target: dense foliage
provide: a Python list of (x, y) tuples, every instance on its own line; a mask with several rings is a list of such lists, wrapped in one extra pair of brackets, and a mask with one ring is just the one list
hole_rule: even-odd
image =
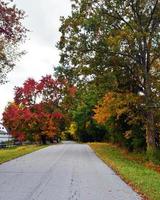
[[(119, 133), (120, 138), (118, 142), (126, 138), (130, 146), (134, 142), (132, 139), (136, 133), (136, 142), (140, 138), (139, 144), (143, 144), (142, 148), (147, 148), (147, 152), (149, 156), (155, 156), (159, 146), (159, 84), (160, 32), (160, 2), (157, 0), (146, 0), (142, 1), (134, 0), (130, 1), (108, 0), (110, 1), (100, 0), (72, 0), (72, 15), (66, 18), (61, 18), (62, 24), (60, 28), (61, 36), (58, 46), (61, 52), (61, 58), (60, 63), (63, 65), (59, 71), (59, 76), (65, 76), (73, 83), (77, 84), (79, 90), (86, 88), (95, 87), (95, 95), (99, 97), (100, 103), (94, 102), (99, 106), (94, 110), (96, 114), (94, 118), (98, 122), (104, 122), (108, 131), (112, 128), (117, 131), (116, 138)], [(93, 114), (89, 114), (91, 120)], [(77, 104), (76, 110), (80, 106)], [(121, 126), (122, 130), (118, 130)], [(114, 123), (109, 122), (114, 121)]]
[[(141, 150), (146, 151), (149, 158), (158, 158), (160, 146), (160, 83), (160, 0), (126, 0), (122, 1), (116, 0), (72, 0), (72, 10), (71, 15), (66, 18), (61, 17), (61, 26), (60, 28), (61, 36), (57, 46), (60, 51), (60, 65), (54, 69), (56, 80), (49, 76), (44, 77), (38, 82), (32, 79), (28, 79), (22, 87), (15, 88), (15, 94), (14, 103), (9, 104), (4, 113), (4, 122), (11, 131), (14, 136), (21, 139), (27, 138), (31, 140), (39, 140), (44, 141), (62, 132), (69, 138), (86, 142), (108, 140), (126, 147), (129, 151), (137, 151)], [(22, 37), (25, 32), (23, 27), (20, 32)], [(23, 18), (23, 12), (18, 14)]]
[(25, 40), (26, 34), (27, 29), (23, 26), (22, 22), (25, 16), (25, 15), (24, 11), (20, 10), (10, 1), (5, 1), (1, 0), (0, 3), (0, 84), (4, 83), (6, 80), (6, 76), (8, 72), (12, 70), (15, 64), (15, 60), (24, 52), (18, 52), (18, 48), (19, 44)]
[(68, 95), (74, 95), (68, 89), (66, 81), (54, 80), (51, 75), (47, 75), (37, 82), (33, 79), (29, 79), (25, 81), (22, 87), (15, 87), (15, 95), (14, 102), (9, 104), (6, 108), (3, 114), (3, 119), (4, 123), (8, 128), (13, 136), (19, 140), (25, 140), (36, 141), (40, 142), (45, 143), (47, 139), (53, 142), (54, 136), (58, 136), (63, 129), (64, 125), (64, 117), (60, 105), (62, 98), (65, 94), (65, 91)]

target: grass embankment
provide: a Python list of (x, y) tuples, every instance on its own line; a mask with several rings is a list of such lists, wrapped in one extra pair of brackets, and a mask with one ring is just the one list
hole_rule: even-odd
[(102, 160), (106, 163), (115, 171), (129, 184), (137, 191), (144, 195), (145, 199), (154, 200), (160, 200), (160, 172), (159, 174), (158, 170), (160, 167), (148, 162), (142, 154), (128, 153), (120, 148), (110, 144), (104, 143), (91, 143), (90, 145), (91, 147)]
[(16, 158), (22, 156), (26, 154), (28, 154), (32, 152), (36, 151), (45, 147), (47, 146), (45, 145), (40, 145), (42, 146), (34, 145), (23, 145), (25, 146), (13, 147), (4, 149), (0, 149), (0, 164), (4, 163), (5, 162)]

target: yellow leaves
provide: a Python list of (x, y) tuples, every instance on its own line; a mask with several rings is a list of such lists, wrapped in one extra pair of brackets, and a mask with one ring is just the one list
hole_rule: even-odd
[(118, 35), (119, 36), (111, 36), (107, 37), (106, 41), (108, 45), (109, 45), (114, 48), (116, 48), (120, 45), (121, 39), (122, 38)]
[(69, 130), (68, 130), (73, 139), (76, 140), (78, 139), (76, 134), (77, 130), (77, 124), (74, 122), (72, 122), (69, 128)]
[(112, 105), (113, 99), (112, 93), (108, 93), (108, 95), (106, 95), (103, 99), (103, 101), (102, 105), (99, 105), (99, 109), (101, 110), (101, 114), (102, 112), (107, 119), (110, 115), (111, 109), (112, 107), (108, 105)]
[(111, 116), (116, 116), (118, 119), (121, 115), (125, 114), (130, 115), (130, 114), (132, 111), (131, 107), (136, 106), (140, 98), (140, 97), (134, 94), (129, 92), (123, 93), (108, 92), (104, 97), (101, 103), (99, 105), (98, 104), (94, 110), (95, 113), (94, 118), (98, 123), (104, 124)]
[(111, 46), (111, 47), (115, 49), (116, 48), (120, 47), (122, 41), (128, 41), (128, 43), (132, 43), (132, 42), (134, 39), (133, 33), (129, 30), (128, 29), (124, 29), (120, 31), (116, 31), (113, 35), (107, 36), (106, 40), (107, 44)]
[(70, 135), (74, 135), (76, 133), (77, 129), (77, 124), (74, 122), (72, 122), (69, 128), (69, 132), (72, 134)]
[(111, 107), (112, 109), (113, 102), (114, 98), (113, 97), (113, 93), (109, 92), (108, 95), (107, 93), (103, 99), (102, 103), (99, 104), (99, 106), (98, 104), (94, 110), (95, 113), (94, 118), (98, 123), (102, 123), (102, 124), (106, 122), (109, 118), (111, 115), (112, 111)]

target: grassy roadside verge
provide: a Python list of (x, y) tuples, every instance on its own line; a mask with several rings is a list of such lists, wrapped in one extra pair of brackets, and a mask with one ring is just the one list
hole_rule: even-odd
[(144, 195), (145, 199), (154, 200), (159, 200), (160, 198), (160, 173), (159, 173), (153, 169), (146, 166), (145, 167), (146, 163), (145, 160), (141, 159), (136, 160), (136, 155), (133, 155), (133, 159), (131, 159), (131, 153), (130, 155), (125, 153), (124, 151), (117, 147), (107, 143), (90, 143), (91, 148), (95, 151), (97, 155), (115, 171), (129, 184), (137, 191)]
[(46, 145), (39, 145), (41, 146), (35, 145), (25, 145), (23, 146), (15, 147), (4, 149), (0, 149), (0, 164), (4, 163), (5, 162), (16, 158), (22, 156), (33, 152), (43, 148), (48, 146)]

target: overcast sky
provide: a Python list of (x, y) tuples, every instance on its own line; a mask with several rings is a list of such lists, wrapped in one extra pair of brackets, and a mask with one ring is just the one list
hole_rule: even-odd
[(26, 79), (30, 77), (35, 78), (36, 80), (40, 79), (44, 75), (53, 73), (53, 67), (58, 65), (59, 57), (59, 53), (55, 46), (59, 39), (60, 35), (58, 30), (60, 26), (60, 16), (67, 16), (70, 14), (71, 6), (70, 0), (14, 0), (14, 1), (18, 8), (23, 9), (26, 13), (27, 16), (24, 22), (26, 27), (30, 30), (27, 41), (23, 46), (23, 49), (27, 51), (27, 54), (20, 59), (16, 66), (14, 70), (8, 74), (9, 83), (0, 86), (0, 96), (1, 94), (0, 103), (0, 119), (4, 110), (4, 109), (8, 102), (13, 100), (13, 90), (14, 86), (21, 86)]

